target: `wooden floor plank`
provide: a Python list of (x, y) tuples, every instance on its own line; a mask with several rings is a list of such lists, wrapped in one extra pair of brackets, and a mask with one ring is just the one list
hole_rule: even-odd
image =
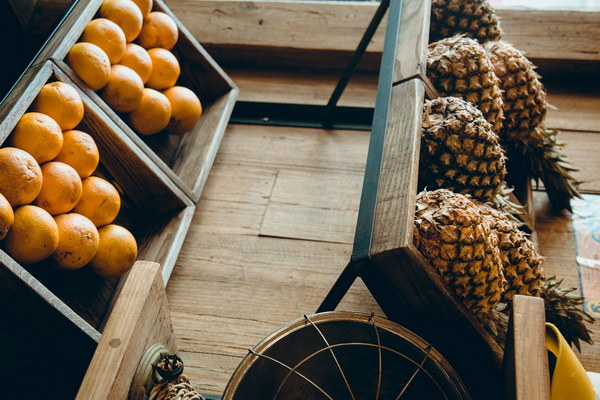
[(363, 174), (358, 172), (350, 173), (326, 170), (322, 171), (308, 171), (280, 170), (273, 191), (260, 231), (260, 235), (293, 238), (351, 244), (354, 239), (354, 233), (358, 211)]
[(272, 127), (245, 125), (229, 125), (225, 135), (227, 139), (222, 144), (216, 158), (216, 162), (231, 163), (261, 167), (283, 167), (293, 169), (327, 169), (334, 170), (364, 172), (370, 132), (364, 131), (353, 131), (331, 130), (285, 127)]
[(600, 120), (596, 127), (597, 131), (593, 132), (587, 131), (569, 131), (561, 130), (558, 136), (558, 141), (565, 144), (564, 151), (574, 167), (579, 170), (572, 175), (581, 182), (580, 187), (581, 192), (589, 193), (600, 194), (600, 158), (599, 154), (600, 148)]

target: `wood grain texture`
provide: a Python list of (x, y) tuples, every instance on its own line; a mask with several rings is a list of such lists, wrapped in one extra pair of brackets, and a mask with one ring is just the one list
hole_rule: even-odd
[(501, 21), (501, 25), (504, 32), (503, 39), (511, 43), (524, 52), (529, 59), (559, 59), (600, 61), (600, 51), (597, 44), (600, 39), (600, 12), (588, 12), (557, 10), (508, 10), (498, 9), (497, 14)]
[(513, 306), (509, 324), (508, 341), (503, 362), (504, 373), (507, 374), (504, 386), (505, 394), (505, 399), (528, 400), (550, 400), (551, 396), (550, 389), (550, 381), (546, 337), (544, 310), (544, 301), (540, 298), (518, 295), (513, 298)]
[(90, 363), (76, 398), (84, 400), (126, 399), (140, 360), (147, 349), (155, 343), (162, 344), (171, 352), (176, 352), (176, 345), (170, 318), (168, 304), (159, 263), (138, 261), (132, 268), (129, 274), (129, 278), (124, 286), (107, 323), (94, 355)]
[(398, 82), (404, 80), (417, 76), (425, 76), (427, 64), (427, 46), (429, 39), (429, 28), (431, 8), (431, 0), (404, 0), (403, 4), (395, 66), (394, 77), (394, 82)]
[(355, 220), (358, 210), (359, 200), (354, 194), (361, 188), (363, 173), (345, 173), (338, 171), (299, 171), (281, 170), (277, 176), (270, 199), (264, 215), (259, 234), (265, 236), (296, 238), (341, 243), (352, 243), (354, 236)]
[(405, 247), (412, 244), (412, 235), (414, 220), (414, 210), (417, 186), (422, 107), (424, 100), (424, 85), (418, 80), (414, 79), (393, 87), (383, 152), (373, 229), (369, 254), (375, 254), (398, 248)]

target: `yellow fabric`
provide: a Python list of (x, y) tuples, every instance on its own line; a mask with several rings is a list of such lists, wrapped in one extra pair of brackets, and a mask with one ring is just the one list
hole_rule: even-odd
[(556, 357), (556, 363), (551, 382), (551, 400), (594, 400), (595, 397), (593, 385), (589, 377), (573, 351), (557, 328), (552, 324), (546, 322), (546, 343), (549, 351), (553, 353)]

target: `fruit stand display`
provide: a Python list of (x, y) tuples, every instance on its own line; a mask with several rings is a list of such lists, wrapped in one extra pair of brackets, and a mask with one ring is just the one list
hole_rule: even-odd
[[(49, 313), (43, 318), (34, 322), (54, 325), (73, 342), (84, 342), (78, 363), (89, 363), (89, 349), (100, 337), (104, 320), (110, 313), (111, 304), (118, 296), (122, 276), (136, 259), (160, 262), (164, 281), (168, 280), (194, 213), (195, 205), (120, 129), (114, 122), (50, 60), (27, 71), (12, 91), (5, 105), (0, 126), (3, 144), (1, 150), (21, 154), (26, 152), (9, 146), (19, 143), (15, 140), (19, 125), (39, 104), (40, 92), (47, 88), (46, 84), (68, 86), (81, 106), (82, 113), (68, 127), (87, 134), (98, 147), (99, 161), (91, 176), (81, 180), (67, 162), (49, 160), (39, 167), (35, 159), (26, 167), (54, 184), (47, 187), (47, 201), (29, 199), (15, 200), (15, 229), (11, 229), (2, 244), (2, 273), (5, 277), (7, 304), (22, 304), (15, 309), (24, 314)], [(92, 204), (90, 213), (85, 211), (86, 204), (80, 199), (93, 181), (115, 188), (120, 205), (116, 219), (107, 225), (107, 220), (97, 220), (93, 213), (102, 207)], [(128, 243), (134, 247), (121, 255), (126, 257), (122, 269), (117, 264), (110, 272), (89, 257), (99, 257), (102, 250), (97, 244), (102, 240), (112, 256), (118, 258), (123, 240), (110, 241), (106, 236), (112, 228), (129, 231)], [(31, 310), (31, 301), (19, 301), (36, 295), (47, 304), (37, 310)], [(25, 244), (38, 243), (40, 248), (23, 248)], [(18, 178), (11, 184), (22, 192)], [(73, 192), (62, 186), (64, 182), (74, 187)], [(45, 186), (30, 189), (41, 193)], [(77, 197), (74, 201), (63, 194), (70, 194)], [(24, 227), (18, 231), (16, 221), (25, 221), (17, 225)], [(98, 224), (97, 230), (93, 223), (89, 226), (92, 219)], [(30, 219), (25, 210), (33, 212)], [(27, 224), (31, 220), (36, 221), (36, 225)], [(11, 236), (21, 235), (11, 242)], [(51, 166), (59, 170), (55, 175)], [(80, 222), (69, 219), (78, 217)], [(81, 236), (69, 238), (69, 234)], [(91, 255), (96, 247), (96, 256)], [(90, 215), (87, 220), (82, 214)], [(52, 319), (66, 320), (61, 322)]]
[(141, 2), (146, 5), (142, 14), (128, 2), (95, 0), (74, 2), (60, 24), (33, 63), (49, 59), (55, 62), (121, 129), (143, 151), (195, 202), (199, 199), (237, 97), (238, 88), (161, 0)]

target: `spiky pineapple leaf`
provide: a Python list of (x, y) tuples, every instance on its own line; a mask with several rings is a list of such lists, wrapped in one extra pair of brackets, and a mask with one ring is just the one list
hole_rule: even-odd
[(583, 309), (584, 298), (573, 293), (577, 288), (561, 288), (563, 280), (557, 280), (555, 276), (545, 279), (541, 297), (544, 299), (546, 321), (555, 325), (559, 330), (569, 345), (573, 344), (581, 352), (580, 341), (582, 341), (593, 344), (587, 324), (592, 324), (595, 320), (592, 316)]
[(532, 179), (538, 184), (542, 181), (546, 190), (548, 197), (553, 208), (557, 210), (566, 210), (572, 213), (572, 208), (570, 202), (572, 198), (582, 198), (580, 193), (578, 187), (581, 182), (574, 178), (572, 173), (578, 171), (573, 165), (564, 152), (564, 144), (557, 142), (557, 137), (558, 131), (539, 126), (536, 131), (531, 140), (520, 142), (518, 146), (520, 147), (528, 164)]

